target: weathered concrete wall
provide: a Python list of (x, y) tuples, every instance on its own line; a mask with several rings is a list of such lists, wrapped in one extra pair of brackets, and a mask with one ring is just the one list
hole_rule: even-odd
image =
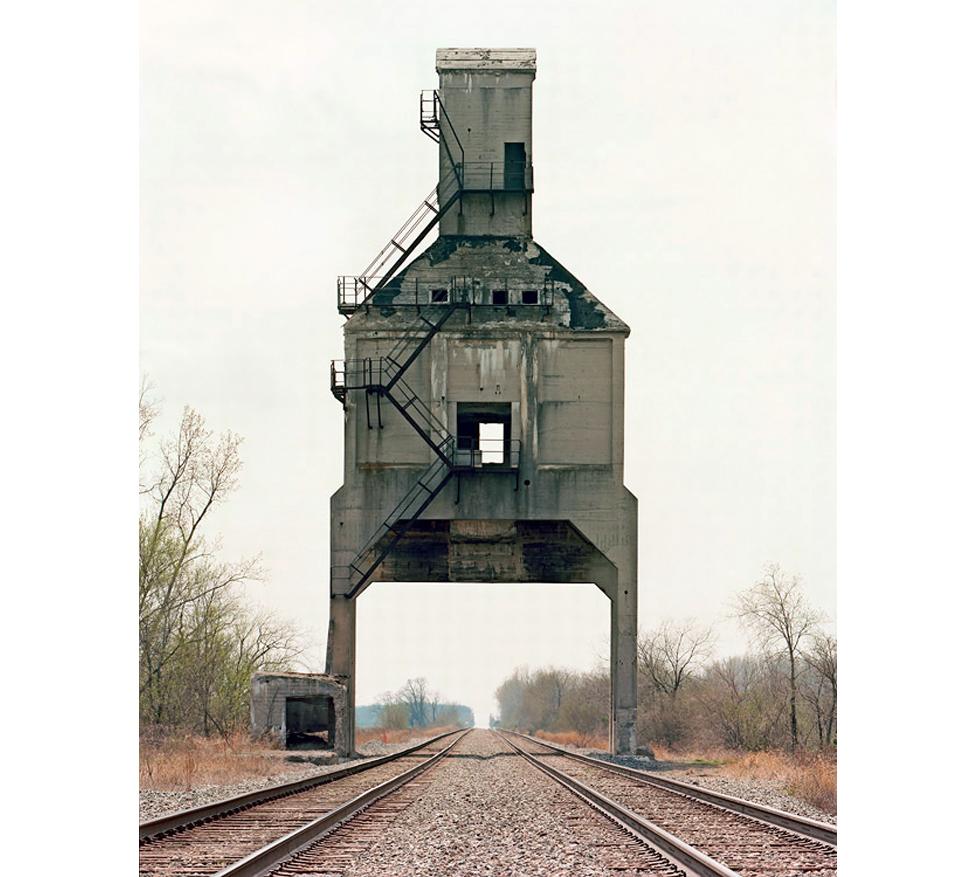
[(335, 736), (331, 746), (340, 754), (350, 754), (353, 739), (349, 736), (350, 718), (347, 713), (350, 702), (347, 687), (344, 679), (327, 674), (273, 673), (257, 673), (252, 676), (250, 712), (252, 736), (258, 737), (269, 733), (284, 746), (288, 731), (320, 730), (309, 726), (310, 720), (315, 719), (315, 709), (298, 710), (298, 720), (304, 723), (302, 727), (288, 727), (286, 721), (286, 706), (289, 698), (327, 697), (332, 699), (335, 710)]
[[(534, 49), (490, 50), (491, 54), (463, 49), (442, 49), (437, 52), (437, 70), (440, 75), (439, 93), (444, 107), (463, 146), (468, 184), (487, 186), (486, 174), (493, 172), (494, 189), (504, 174), (505, 143), (524, 143), (529, 175), (532, 162), (532, 86), (535, 76), (535, 53)], [(531, 236), (531, 194), (498, 191), (493, 195), (465, 195), (463, 205), (456, 205), (441, 221), (440, 234), (445, 235), (466, 235)], [(449, 148), (456, 152), (451, 135), (442, 135), (440, 154), (440, 195), (453, 184)], [(450, 156), (459, 161), (460, 155)]]

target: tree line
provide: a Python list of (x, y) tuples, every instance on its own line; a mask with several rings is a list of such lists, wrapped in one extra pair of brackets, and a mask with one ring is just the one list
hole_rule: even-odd
[(241, 438), (231, 432), (215, 436), (198, 413), (185, 407), (176, 435), (150, 447), (151, 428), (158, 410), (144, 381), (139, 408), (140, 473), (139, 556), (139, 697), (140, 725), (143, 730), (230, 734), (247, 726), (251, 673), (289, 669), (299, 651), (296, 633), (269, 613), (254, 611), (244, 599), (243, 585), (261, 578), (258, 557), (229, 562), (219, 557), (220, 541), (204, 535), (213, 511), (236, 489), (241, 465), (239, 453)]
[(386, 692), (380, 699), (376, 721), (376, 727), (393, 730), (439, 726), (451, 726), (468, 727), (473, 726), (473, 715), (470, 708), (461, 704), (441, 702), (439, 693), (433, 690), (425, 677), (415, 677), (407, 680), (401, 688), (394, 692)]
[[(715, 659), (713, 629), (695, 623), (666, 621), (638, 638), (638, 740), (644, 746), (662, 743), (670, 747), (695, 746), (722, 746), (740, 750), (835, 748), (837, 737), (837, 640), (823, 629), (823, 618), (806, 601), (799, 578), (771, 565), (765, 569), (762, 578), (736, 598), (735, 616), (752, 635), (753, 648), (748, 654)], [(531, 672), (521, 667), (504, 680), (496, 692), (500, 726), (530, 731), (574, 732), (591, 737), (605, 737), (608, 732), (609, 673), (604, 669), (585, 674), (551, 667)]]

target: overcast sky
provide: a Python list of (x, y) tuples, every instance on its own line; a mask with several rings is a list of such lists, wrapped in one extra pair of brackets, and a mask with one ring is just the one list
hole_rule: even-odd
[[(329, 359), (341, 356), (341, 318), (335, 311), (334, 275), (359, 271), (436, 182), (437, 148), (418, 131), (418, 91), (436, 86), (434, 50), (442, 46), (533, 46), (539, 53), (534, 95), (535, 237), (632, 328), (627, 357), (626, 483), (640, 501), (640, 619), (643, 627), (688, 615), (717, 626), (723, 654), (741, 650), (747, 641), (728, 615), (732, 599), (772, 561), (802, 575), (812, 603), (834, 616), (835, 559), (834, 3), (811, 0), (463, 4), (223, 0), (144, 0), (142, 10), (141, 361), (164, 403), (156, 434), (172, 430), (185, 403), (197, 408), (214, 428), (244, 435), (242, 488), (213, 518), (229, 557), (261, 552), (268, 576), (250, 595), (307, 631), (309, 669), (322, 669), (327, 624), (329, 496), (341, 484), (342, 409), (329, 392)], [(357, 698), (362, 703), (416, 675), (425, 675), (444, 697), (467, 701), (485, 721), (495, 685), (517, 664), (591, 667), (607, 654), (608, 603), (594, 587), (374, 585), (360, 600)]]

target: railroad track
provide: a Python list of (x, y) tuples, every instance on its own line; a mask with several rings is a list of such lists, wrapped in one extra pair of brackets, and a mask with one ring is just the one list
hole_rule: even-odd
[(524, 758), (682, 864), (692, 873), (710, 877), (792, 877), (799, 874), (820, 877), (836, 874), (836, 827), (756, 804), (584, 756), (521, 734), (506, 733), (502, 737)]
[(240, 875), (261, 873), (277, 860), (270, 853), (284, 856), (420, 774), (445, 755), (468, 731), (449, 732), (400, 752), (326, 774), (276, 786), (166, 816), (140, 825), (139, 877), (198, 877), (214, 875)]
[[(643, 843), (615, 821), (595, 812), (593, 806), (542, 780), (547, 808), (555, 813), (561, 840), (577, 854), (577, 862), (551, 861), (552, 871), (540, 866), (536, 847), (550, 843), (537, 813), (522, 800), (514, 805), (522, 824), (507, 833), (498, 829), (503, 825), (507, 830), (516, 819), (504, 810), (527, 779), (521, 770), (508, 771), (506, 782), (495, 758), (511, 761), (516, 754), (510, 744), (498, 735), (479, 731), (480, 735), (462, 743), (438, 767), (399, 789), (329, 834), (304, 847), (295, 856), (266, 872), (270, 877), (336, 877), (347, 874), (392, 875), (509, 874), (620, 874), (629, 877), (681, 877), (688, 874), (669, 857)], [(462, 817), (446, 810), (443, 794), (464, 787), (474, 773), (480, 776), (479, 788), (460, 791), (461, 797), (478, 799)], [(433, 840), (433, 860), (427, 854), (431, 836), (416, 828), (450, 820), (452, 827)], [(517, 866), (494, 860), (496, 847), (512, 849), (512, 838), (519, 838)], [(428, 792), (434, 801), (423, 814), (411, 816), (406, 812)], [(424, 851), (419, 862), (405, 858), (405, 846)], [(379, 856), (366, 854), (374, 844), (387, 847)], [(398, 818), (410, 824), (396, 825)], [(453, 831), (463, 826), (456, 837)]]
[[(836, 829), (832, 826), (587, 757), (523, 735), (478, 732), (467, 739), (468, 730), (447, 733), (396, 755), (156, 820), (140, 826), (140, 874), (149, 877), (296, 877), (303, 875), (381, 874), (466, 873), (476, 864), (479, 873), (542, 874), (606, 873), (695, 877), (822, 877), (836, 874)], [(539, 854), (549, 860), (540, 870)], [(524, 760), (534, 769), (518, 768)]]

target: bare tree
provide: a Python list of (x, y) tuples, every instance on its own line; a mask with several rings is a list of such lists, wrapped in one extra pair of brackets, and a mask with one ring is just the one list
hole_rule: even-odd
[(143, 442), (149, 435), (150, 427), (158, 412), (158, 405), (152, 394), (154, 388), (148, 376), (144, 375), (141, 380), (139, 395), (139, 442)]
[(821, 747), (834, 745), (837, 703), (837, 643), (835, 638), (826, 633), (814, 633), (811, 646), (802, 652), (807, 668), (807, 674), (810, 678), (808, 684), (801, 688), (804, 698), (813, 709), (817, 724), (818, 737)]
[(428, 709), (430, 697), (427, 680), (423, 677), (409, 678), (400, 691), (400, 699), (408, 705), (410, 718), (409, 722), (411, 727), (423, 727), (427, 725)]
[(388, 729), (407, 729), (410, 725), (410, 711), (408, 705), (401, 700), (400, 693), (387, 692), (380, 698), (381, 706), (379, 722), (380, 727)]
[(429, 712), (430, 724), (434, 725), (436, 722), (442, 706), (440, 702), (440, 693), (437, 691), (431, 691), (429, 695)]
[(706, 728), (717, 734), (721, 743), (735, 749), (759, 750), (767, 748), (775, 741), (777, 728), (780, 724), (784, 707), (784, 700), (776, 688), (774, 676), (769, 670), (770, 661), (750, 655), (725, 658), (711, 663), (706, 669), (701, 685), (697, 687), (695, 696), (701, 705)]
[(788, 663), (790, 733), (791, 749), (795, 751), (799, 738), (797, 716), (797, 680), (802, 646), (814, 632), (822, 616), (808, 605), (802, 592), (800, 579), (797, 575), (787, 576), (777, 564), (767, 566), (763, 578), (739, 596), (737, 602), (737, 617), (752, 633), (758, 645), (768, 654), (784, 654)]
[(496, 689), (495, 695), (499, 705), (499, 712), (496, 722), (499, 727), (529, 731), (575, 731), (598, 738), (607, 732), (607, 709), (609, 698), (609, 673), (603, 669), (583, 674), (562, 668), (547, 667), (530, 673), (526, 668), (517, 668)]
[(691, 674), (702, 667), (711, 656), (714, 643), (714, 633), (710, 627), (701, 626), (689, 620), (679, 623), (665, 621), (650, 635), (641, 636), (638, 641), (638, 668), (652, 683), (657, 690), (667, 694), (673, 699)]
[(496, 689), (495, 696), (499, 706), (499, 714), (497, 720), (499, 727), (510, 729), (518, 729), (522, 727), (522, 718), (523, 704), (526, 688), (528, 684), (528, 669), (524, 667), (518, 667)]
[[(257, 669), (280, 669), (298, 652), (294, 632), (267, 615), (256, 615), (245, 608), (237, 586), (260, 577), (257, 557), (229, 563), (218, 558), (219, 540), (206, 540), (202, 530), (210, 512), (234, 491), (241, 465), (238, 450), (242, 439), (230, 432), (216, 438), (194, 410), (185, 408), (176, 438), (160, 443), (158, 468), (140, 483), (143, 501), (139, 522), (139, 605), (140, 709), (143, 719), (161, 725), (193, 725), (208, 733), (212, 728), (222, 731), (243, 720), (250, 674)], [(150, 385), (144, 380), (140, 396), (140, 444), (148, 439), (156, 405), (148, 399)]]

